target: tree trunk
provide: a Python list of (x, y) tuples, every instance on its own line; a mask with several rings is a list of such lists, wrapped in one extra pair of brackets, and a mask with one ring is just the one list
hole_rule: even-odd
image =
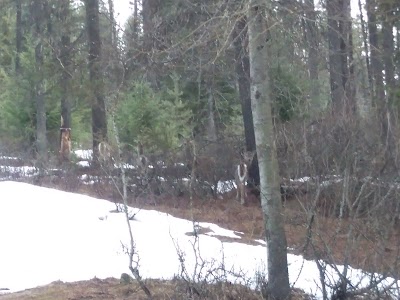
[(62, 136), (67, 130), (70, 138), (71, 136), (71, 100), (70, 102), (71, 86), (70, 84), (71, 80), (71, 37), (70, 39), (71, 32), (69, 23), (70, 11), (70, 0), (62, 0), (61, 4), (60, 15), (60, 23), (63, 24), (61, 37), (60, 44), (60, 59), (62, 70), (60, 86), (61, 88), (61, 118), (62, 118), (60, 130), (60, 152), (62, 160), (68, 161), (70, 157), (69, 151), (64, 150), (69, 148), (63, 147), (62, 142), (63, 141)]
[(393, 108), (394, 95), (396, 86), (395, 71), (393, 60), (394, 56), (394, 44), (392, 6), (390, 3), (382, 3), (383, 14), (382, 35), (382, 44), (383, 60), (385, 75), (386, 100), (385, 103), (385, 117), (382, 121), (386, 124), (387, 129), (385, 138), (386, 142), (386, 163), (391, 167), (396, 166), (397, 170), (397, 151), (395, 151), (396, 141), (395, 133), (393, 132), (395, 115)]
[(103, 141), (107, 141), (107, 124), (104, 93), (103, 88), (103, 76), (101, 68), (101, 45), (99, 21), (99, 4), (98, 0), (85, 0), (86, 10), (86, 16), (89, 50), (89, 74), (93, 98), (92, 101), (92, 125), (93, 147), (93, 161), (96, 166), (98, 159), (98, 144)]
[(157, 66), (155, 63), (154, 55), (156, 54), (156, 50), (159, 49), (159, 39), (157, 36), (156, 23), (156, 16), (159, 8), (161, 4), (161, 0), (143, 0), (142, 3), (143, 30), (143, 47), (144, 45), (143, 53), (145, 54), (144, 61), (145, 77), (154, 89), (159, 89), (159, 74), (157, 74)]
[(362, 31), (364, 49), (366, 62), (367, 74), (369, 86), (366, 90), (368, 90), (367, 96), (369, 100), (368, 102), (372, 101), (371, 98), (373, 94), (374, 88), (374, 84), (370, 68), (370, 64), (369, 49), (368, 44), (369, 46), (368, 39), (368, 35), (364, 19), (362, 5), (361, 0), (358, 0), (358, 4), (360, 16), (361, 29)]
[(265, 1), (261, 0), (250, 0), (250, 5), (248, 13), (249, 50), (250, 66), (251, 90), (251, 99), (255, 134), (256, 144), (260, 170), (260, 180), (261, 202), (264, 217), (268, 257), (268, 287), (267, 292), (270, 297), (277, 300), (290, 299), (290, 291), (287, 260), (287, 245), (284, 227), (283, 210), (281, 201), (280, 186), (276, 144), (275, 140), (272, 116), (272, 104), (271, 91), (269, 85), (269, 72), (267, 47), (268, 37), (268, 27), (266, 21), (266, 12)]
[(366, 7), (368, 19), (368, 25), (371, 61), (371, 72), (374, 83), (375, 90), (373, 96), (373, 102), (377, 109), (378, 119), (380, 123), (381, 127), (381, 138), (383, 145), (387, 145), (387, 137), (389, 133), (389, 127), (387, 115), (387, 103), (384, 89), (383, 72), (383, 64), (381, 58), (380, 52), (381, 52), (379, 44), (378, 37), (377, 21), (376, 14), (377, 4), (375, 0), (366, 0)]
[(22, 11), (21, 0), (16, 0), (16, 30), (16, 49), (15, 66), (15, 70), (16, 74), (20, 74), (20, 54), (22, 50)]
[(115, 18), (114, 13), (114, 5), (113, 0), (108, 0), (109, 11), (111, 28), (111, 44), (113, 49), (117, 48), (117, 34)]
[(60, 86), (61, 84), (61, 115), (63, 119), (63, 126), (69, 128), (71, 127), (71, 105), (69, 96), (71, 92), (70, 90), (71, 72), (70, 74), (71, 62), (71, 33), (68, 19), (70, 15), (70, 0), (62, 0), (60, 14), (60, 21), (63, 25), (60, 43), (60, 56), (59, 58), (62, 65), (62, 72)]
[[(255, 151), (256, 147), (253, 120), (253, 116), (251, 108), (250, 81), (250, 69), (249, 58), (247, 50), (247, 33), (246, 20), (244, 17), (237, 21), (235, 27), (234, 36), (235, 62), (235, 68), (237, 79), (241, 104), (244, 128), (246, 148), (246, 151)], [(258, 162), (257, 157), (255, 157), (249, 169), (249, 181), (256, 186), (260, 186), (260, 180)]]
[(44, 90), (43, 75), (43, 64), (44, 60), (43, 53), (43, 44), (44, 24), (47, 18), (44, 8), (44, 3), (40, 0), (34, 0), (31, 4), (31, 9), (32, 19), (34, 23), (34, 38), (36, 43), (35, 50), (35, 66), (37, 77), (35, 82), (34, 93), (36, 109), (36, 143), (37, 157), (39, 168), (42, 168), (47, 158), (47, 139), (46, 135), (47, 131), (46, 124), (46, 114)]
[(309, 77), (311, 84), (311, 112), (318, 112), (320, 107), (320, 99), (319, 76), (318, 68), (319, 62), (319, 46), (318, 31), (316, 23), (316, 14), (313, 0), (305, 0), (305, 21), (306, 29), (305, 27), (306, 36), (308, 47), (308, 63)]
[(212, 82), (208, 82), (207, 89), (207, 114), (208, 114), (206, 130), (206, 135), (209, 142), (215, 143), (217, 140), (217, 131), (215, 121), (215, 115), (214, 111), (215, 107), (215, 102), (213, 92), (213, 86)]
[(355, 98), (353, 94), (354, 89), (353, 86), (354, 82), (350, 78), (350, 73), (349, 62), (352, 58), (352, 40), (351, 29), (350, 6), (350, 0), (327, 0), (326, 3), (328, 19), (328, 31), (329, 53), (329, 68), (331, 88), (331, 93), (333, 113), (342, 116), (348, 115), (352, 116), (355, 111)]
[(346, 113), (351, 117), (355, 115), (356, 111), (356, 88), (354, 60), (353, 45), (352, 23), (351, 14), (351, 7), (350, 0), (344, 0), (342, 5), (343, 25), (342, 35), (343, 45), (343, 68), (344, 66), (343, 74), (345, 75), (344, 82), (344, 86), (346, 94)]
[(389, 3), (382, 3), (383, 13), (382, 35), (383, 41), (382, 39), (383, 60), (384, 64), (386, 88), (386, 97), (387, 95), (389, 106), (393, 100), (392, 98), (395, 87), (395, 75), (393, 57), (394, 59), (394, 46), (393, 23), (393, 16), (392, 9), (393, 9)]
[(341, 68), (342, 63), (340, 51), (340, 39), (339, 32), (340, 32), (338, 19), (339, 15), (339, 6), (336, 0), (327, 0), (326, 4), (328, 17), (328, 31), (329, 53), (329, 62), (330, 84), (331, 88), (332, 108), (335, 113), (343, 113), (344, 95), (345, 95), (344, 90), (342, 79), (342, 66)]
[(139, 33), (139, 25), (140, 23), (138, 11), (138, 1), (140, 0), (134, 0), (134, 7), (133, 16), (134, 20), (133, 27), (133, 36), (135, 43), (139, 42), (137, 40)]
[(47, 139), (46, 134), (47, 130), (46, 125), (46, 116), (45, 101), (43, 81), (42, 75), (43, 71), (43, 46), (41, 41), (39, 41), (35, 48), (36, 73), (39, 74), (39, 79), (36, 83), (35, 88), (36, 117), (36, 145), (38, 157), (37, 156), (39, 163), (44, 163), (47, 158)]
[(368, 19), (369, 42), (370, 46), (370, 59), (371, 63), (370, 68), (372, 76), (374, 83), (375, 91), (374, 89), (373, 99), (375, 103), (379, 110), (381, 110), (384, 103), (385, 95), (384, 91), (383, 76), (382, 74), (383, 70), (383, 66), (380, 57), (380, 49), (378, 41), (377, 19), (376, 16), (376, 0), (366, 0), (366, 7)]

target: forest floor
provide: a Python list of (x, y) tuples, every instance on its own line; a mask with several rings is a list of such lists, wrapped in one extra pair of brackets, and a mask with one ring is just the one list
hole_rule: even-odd
[[(317, 258), (338, 264), (342, 264), (347, 260), (352, 267), (374, 272), (381, 272), (391, 271), (390, 277), (398, 277), (399, 272), (398, 253), (399, 233), (394, 232), (388, 243), (384, 245), (377, 244), (377, 233), (367, 230), (360, 221), (340, 220), (334, 217), (327, 217), (319, 213), (312, 218), (304, 208), (310, 200), (306, 194), (286, 201), (284, 207), (285, 226), (287, 241), (290, 253), (302, 255), (307, 259), (311, 260)], [(235, 190), (223, 195), (222, 199), (215, 199), (211, 197), (204, 199), (193, 199), (192, 204), (187, 197), (174, 197), (158, 199), (149, 203), (145, 201), (131, 204), (144, 209), (151, 209), (170, 214), (176, 217), (203, 222), (209, 222), (217, 224), (225, 228), (239, 232), (244, 243), (254, 244), (256, 239), (263, 239), (264, 233), (264, 224), (260, 201), (256, 196), (250, 195), (244, 207), (235, 199)], [(79, 299), (147, 299), (138, 286), (134, 283), (126, 286), (119, 283), (119, 279), (112, 278), (101, 280), (96, 278), (92, 280), (72, 283), (55, 282), (46, 286), (6, 295), (0, 295), (0, 300), (13, 299), (25, 300), (30, 299), (66, 299), (70, 300)], [(174, 281), (147, 280), (147, 285), (154, 295), (154, 299), (185, 299), (188, 295), (180, 294), (185, 283)], [(260, 294), (241, 287), (218, 288), (221, 294), (219, 299), (262, 299)], [(100, 195), (97, 188), (83, 185), (73, 192), (111, 200), (111, 196), (106, 193)], [(348, 229), (350, 225), (359, 233), (349, 238)], [(306, 299), (303, 293), (296, 293), (293, 300)], [(54, 182), (50, 184), (42, 184), (49, 187), (63, 189)]]

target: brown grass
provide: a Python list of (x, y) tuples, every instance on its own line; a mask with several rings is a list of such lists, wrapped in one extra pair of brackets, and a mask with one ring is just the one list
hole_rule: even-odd
[[(57, 281), (47, 285), (15, 293), (0, 295), (0, 300), (78, 300), (91, 299), (98, 300), (102, 299), (125, 300), (129, 299), (140, 300), (147, 300), (147, 297), (136, 282), (129, 284), (121, 284), (116, 278), (108, 278), (103, 280), (95, 278), (90, 280), (68, 283)], [(201, 289), (195, 290), (194, 294), (189, 293), (189, 286), (185, 282), (177, 280), (172, 280), (168, 281), (162, 280), (146, 280), (146, 284), (152, 294), (152, 300), (190, 299), (197, 300), (195, 299), (244, 300), (261, 300), (263, 298), (260, 292), (253, 291), (243, 286), (227, 283), (212, 285), (206, 285)], [(295, 288), (292, 292), (292, 300), (304, 300), (309, 299), (307, 295)]]

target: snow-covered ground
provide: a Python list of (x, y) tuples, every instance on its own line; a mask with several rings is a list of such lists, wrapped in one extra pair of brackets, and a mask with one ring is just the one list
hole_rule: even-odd
[[(84, 280), (94, 278), (119, 277), (124, 272), (129, 273), (127, 256), (123, 246), (129, 243), (128, 228), (123, 214), (110, 212), (116, 208), (112, 203), (86, 196), (15, 182), (5, 181), (0, 183), (0, 289), (5, 288), (16, 291), (50, 283), (57, 280), (68, 281)], [(131, 209), (135, 216), (131, 223), (138, 255), (140, 274), (145, 278), (171, 278), (180, 271), (179, 252), (185, 256), (185, 265), (191, 275), (195, 266), (195, 255), (192, 244), (196, 241), (199, 251), (198, 256), (212, 269), (223, 264), (226, 270), (244, 274), (244, 277), (236, 278), (231, 275), (219, 273), (231, 282), (241, 282), (244, 278), (254, 287), (256, 283), (256, 273), (266, 271), (266, 249), (264, 243), (257, 246), (240, 243), (240, 236), (234, 232), (209, 223), (197, 223), (195, 227), (210, 228), (196, 240), (193, 234), (194, 227), (192, 222), (152, 210)], [(291, 284), (321, 299), (319, 275), (315, 262), (305, 260), (300, 256), (289, 254), (288, 258)], [(366, 274), (360, 270), (350, 269), (352, 285), (368, 284), (370, 274)], [(327, 281), (336, 282), (339, 276), (331, 268), (327, 266)], [(232, 242), (221, 242), (217, 236), (228, 236)], [(395, 281), (388, 279), (384, 282), (389, 285)]]

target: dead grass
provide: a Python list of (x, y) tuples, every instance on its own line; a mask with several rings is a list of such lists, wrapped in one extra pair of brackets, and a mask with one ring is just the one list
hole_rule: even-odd
[[(95, 278), (90, 280), (70, 283), (61, 282), (59, 281), (48, 284), (48, 285), (10, 294), (0, 295), (0, 300), (82, 300), (86, 299), (101, 300), (99, 299), (126, 300), (130, 299), (139, 300), (147, 300), (147, 297), (136, 282), (129, 284), (121, 284), (116, 278), (108, 278), (103, 280)], [(146, 280), (146, 284), (152, 294), (152, 300), (191, 299), (210, 299), (229, 300), (233, 299), (238, 300), (259, 300), (263, 299), (262, 295), (258, 292), (249, 289), (243, 286), (225, 283), (203, 286), (203, 289), (190, 289), (188, 284), (182, 281), (176, 280)], [(295, 289), (292, 293), (292, 300), (305, 300), (310, 298), (299, 290)], [(189, 290), (196, 291), (190, 295)]]

